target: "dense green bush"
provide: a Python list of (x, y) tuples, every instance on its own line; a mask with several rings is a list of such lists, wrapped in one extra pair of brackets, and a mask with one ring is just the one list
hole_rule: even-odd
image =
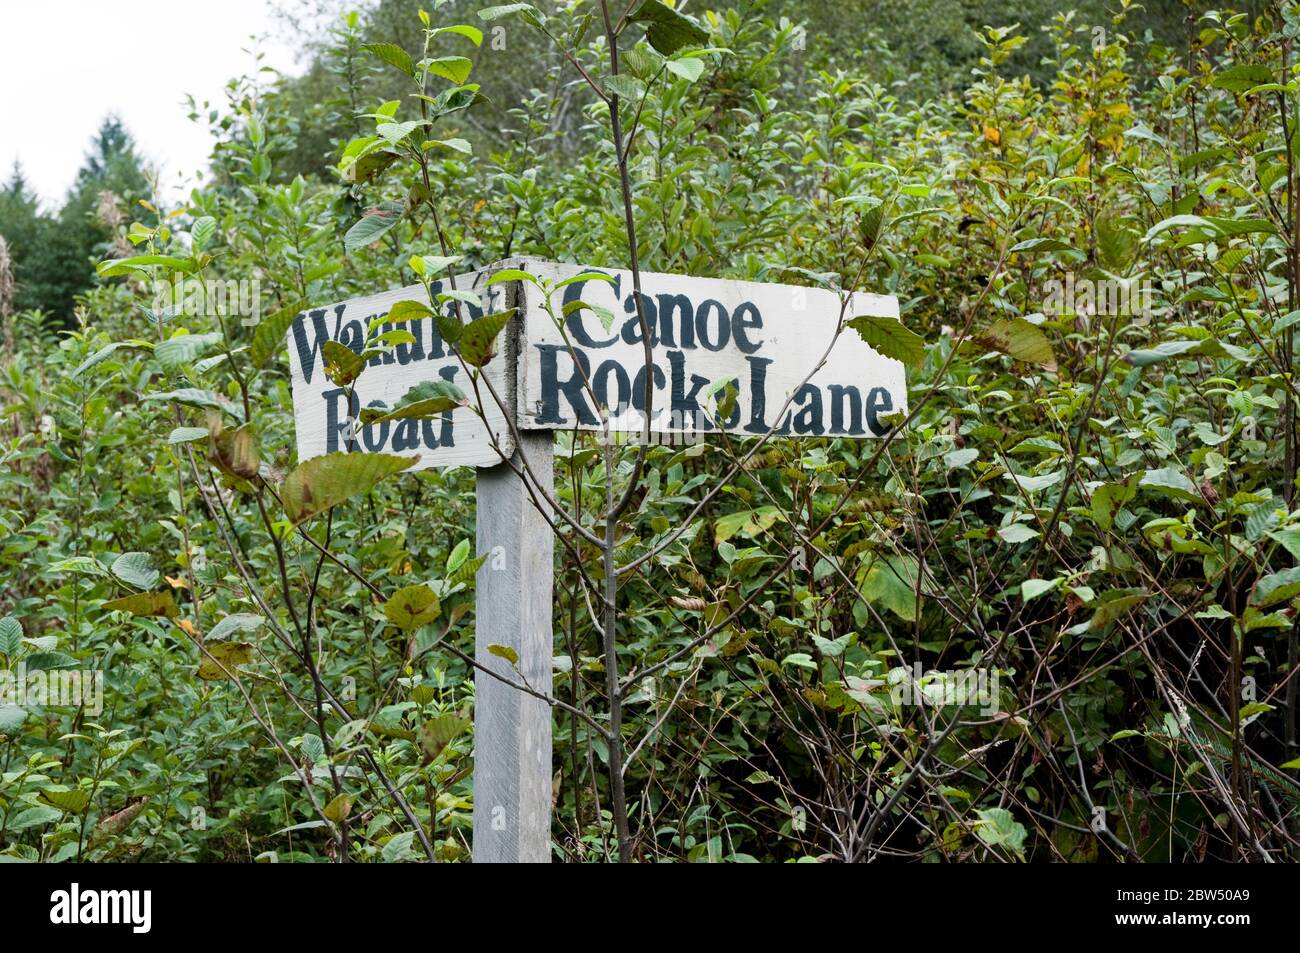
[[(345, 26), (334, 56), (391, 73), (390, 106), (340, 93), (354, 124), (329, 176), (298, 176), (311, 134), (258, 79), (232, 84), (229, 109), (214, 117), (213, 180), (180, 209), (140, 203), (119, 233), (146, 259), (106, 265), (66, 334), (17, 315), (17, 350), (3, 370), (3, 662), (53, 670), (92, 667), (105, 672), (104, 712), (0, 708), (0, 852), (17, 859), (468, 859), (472, 799), (473, 473), (428, 471), (387, 480), (295, 528), (281, 503), (295, 460), (283, 332), (299, 307), (416, 283), (429, 257), (456, 255), (462, 271), (520, 253), (599, 266), (630, 265), (621, 173), (625, 169), (641, 269), (893, 292), (924, 347), (908, 369), (910, 411), (885, 440), (717, 441), (695, 447), (606, 450), (593, 439), (559, 435), (556, 495), (588, 534), (602, 533), (609, 497), (633, 488), (610, 553), (570, 527), (557, 547), (554, 850), (566, 860), (1056, 859), (1297, 859), (1296, 599), (1300, 592), (1294, 345), (1299, 267), (1296, 10), (1201, 14), (1186, 48), (1145, 39), (1141, 12), (1127, 7), (1103, 31), (1062, 14), (1045, 31), (1047, 84), (1037, 84), (1008, 67), (1025, 37), (1009, 26), (979, 32), (980, 60), (959, 96), (913, 102), (855, 70), (808, 69), (800, 26), (750, 10), (690, 8), (708, 39), (657, 50), (634, 20), (617, 35), (624, 73), (613, 83), (600, 3), (577, 2), (475, 22), (557, 42), (496, 145), (474, 130), (474, 86), (425, 74), (423, 57), (476, 57), (475, 36), (435, 9), (398, 54)], [(186, 277), (258, 278), (265, 300), (260, 324), (192, 318), (159, 308), (148, 282)], [(912, 668), (997, 674), (995, 705), (899, 705), (889, 691)], [(588, 587), (635, 563), (622, 577), (612, 656)], [(426, 584), (439, 599), (431, 622), (397, 625), (389, 600)], [(627, 162), (612, 143), (609, 104), (581, 74), (618, 98)], [(350, 233), (371, 209), (389, 209), (388, 228)], [(627, 758), (625, 813), (608, 768)]]

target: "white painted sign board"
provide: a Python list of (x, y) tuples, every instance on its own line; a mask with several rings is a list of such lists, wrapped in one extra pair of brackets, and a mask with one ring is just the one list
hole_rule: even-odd
[[(514, 450), (504, 412), (483, 383), (475, 395), (465, 367), (442, 338), (435, 320), (425, 319), (384, 326), (409, 330), (417, 338), (414, 344), (401, 344), (380, 358), (374, 358), (356, 381), (350, 402), (347, 390), (326, 378), (321, 348), (328, 339), (341, 343), (360, 353), (371, 320), (386, 315), (397, 302), (409, 299), (429, 304), (424, 287), (415, 285), (305, 311), (295, 318), (287, 334), (299, 462), (335, 451), (380, 452), (421, 456), (414, 469), (465, 465), (479, 467), (497, 465)], [(414, 385), (446, 379), (460, 388), (474, 405), (483, 407), (484, 418), (465, 407), (449, 411), (432, 420), (395, 420), (355, 429), (353, 423), (363, 408), (392, 408)], [(456, 276), (457, 289), (480, 293), (485, 306), (494, 312), (506, 309), (507, 285), (487, 286), (488, 270)], [(482, 371), (504, 402), (513, 396), (514, 377), (508, 372), (511, 356), (504, 346)], [(467, 320), (486, 312), (465, 303), (462, 307)], [(450, 283), (439, 279), (433, 284), (434, 295), (450, 289)], [(489, 431), (495, 431), (500, 453), (493, 446)], [(456, 303), (447, 301), (445, 308), (449, 313)]]
[[(467, 466), (482, 468), (476, 483), (478, 553), (503, 552), (502, 572), (488, 559), (477, 577), (474, 860), (549, 862), (551, 790), (551, 712), (547, 703), (508, 684), (521, 675), (534, 692), (549, 693), (553, 647), (551, 622), (553, 557), (550, 524), (505, 458), (549, 493), (553, 488), (552, 441), (545, 431), (560, 429), (604, 430), (599, 407), (609, 410), (611, 431), (644, 432), (646, 361), (630, 273), (518, 258), (457, 277), (457, 290), (479, 292), (482, 309), (464, 305), (470, 317), (520, 307), (483, 372), (502, 402), (498, 405), (485, 385), (473, 388), (468, 370), (442, 339), (435, 320), (400, 323), (417, 338), (372, 361), (355, 383), (353, 399), (325, 376), (321, 347), (332, 339), (360, 354), (369, 324), (404, 299), (432, 305), (419, 284), (307, 311), (297, 317), (287, 333), (299, 461), (335, 451), (419, 454), (417, 468)], [(657, 434), (728, 432), (744, 436), (875, 437), (889, 430), (883, 418), (907, 410), (903, 365), (874, 351), (843, 323), (860, 315), (899, 317), (896, 298), (859, 293), (846, 297), (825, 289), (648, 273), (642, 275), (642, 305), (652, 339), (650, 431)], [(391, 409), (416, 385), (442, 380), (456, 384), (484, 417), (463, 406), (428, 420), (395, 420), (355, 429), (352, 422), (364, 408)], [(553, 284), (599, 270), (613, 280), (577, 280), (553, 292), (549, 311), (540, 286), (523, 280), (490, 283), (491, 276), (506, 268), (522, 269)], [(720, 419), (713, 387), (727, 381), (737, 395), (729, 417)], [(488, 646), (513, 648), (520, 661), (510, 666)], [(507, 420), (510, 413), (523, 445), (516, 448)], [(439, 280), (433, 294), (451, 288)]]
[[(841, 322), (862, 315), (899, 318), (898, 301), (892, 296), (858, 293), (845, 297), (826, 289), (642, 272), (642, 309), (653, 342), (652, 434), (730, 432), (743, 436), (774, 435), (869, 438), (889, 430), (880, 419), (906, 408), (903, 364), (878, 354)], [(563, 321), (563, 330), (543, 307), (543, 292), (531, 283), (523, 283), (525, 325), (521, 337), (519, 428), (602, 430), (598, 404), (610, 410), (612, 431), (639, 432), (644, 430), (646, 361), (631, 272), (534, 261), (531, 272), (558, 282), (585, 273), (598, 272), (612, 279), (574, 282), (552, 293), (552, 313)], [(729, 418), (720, 418), (709, 388), (725, 378), (733, 382), (738, 398)], [(602, 308), (606, 315), (575, 305), (579, 301)]]

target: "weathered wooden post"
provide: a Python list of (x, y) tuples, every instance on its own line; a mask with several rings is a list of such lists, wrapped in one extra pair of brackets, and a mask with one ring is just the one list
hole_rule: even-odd
[[(475, 673), (474, 862), (549, 862), (550, 856), (552, 717), (549, 703), (512, 686), (521, 680), (534, 691), (549, 695), (552, 687), (552, 585), (554, 549), (551, 524), (535, 505), (532, 493), (509, 465), (478, 469), (476, 481), (477, 551), (488, 558), (478, 570), (476, 597), (476, 660), (500, 678), (480, 669)], [(553, 433), (547, 430), (523, 434), (514, 456), (515, 467), (527, 466), (532, 479), (550, 495), (553, 484)], [(509, 647), (517, 657), (517, 664), (488, 650), (493, 645)]]

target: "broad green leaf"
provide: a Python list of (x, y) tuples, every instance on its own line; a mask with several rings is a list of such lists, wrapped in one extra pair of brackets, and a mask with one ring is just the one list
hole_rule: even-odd
[(1197, 490), (1195, 484), (1180, 470), (1175, 467), (1146, 470), (1139, 482), (1140, 487), (1158, 492), (1174, 498), (1191, 502), (1203, 502), (1203, 498)]
[(113, 342), (97, 350), (81, 362), (71, 373), (72, 378), (77, 378), (88, 370), (108, 359), (115, 352), (122, 349), (153, 350), (154, 345), (144, 341), (134, 341)]
[(23, 663), (29, 671), (45, 671), (78, 669), (82, 665), (77, 659), (63, 652), (51, 651), (43, 651), (30, 653), (23, 659)]
[(696, 82), (704, 72), (704, 64), (701, 59), (694, 57), (675, 59), (668, 60), (665, 65), (668, 71), (692, 83)]
[(413, 62), (409, 54), (403, 49), (395, 44), (389, 43), (368, 43), (362, 47), (386, 63), (395, 67), (411, 78), (415, 78), (415, 70)]
[(286, 514), (295, 525), (322, 513), (356, 495), (364, 494), (385, 478), (411, 467), (419, 458), (379, 453), (354, 453), (337, 452), (313, 458), (301, 464), (288, 475), (281, 486), (281, 498)]
[(724, 515), (715, 521), (715, 543), (723, 543), (739, 533), (756, 539), (777, 522), (786, 520), (786, 515), (776, 506), (765, 506), (756, 509), (740, 511)]
[(232, 613), (221, 619), (207, 634), (207, 641), (212, 642), (224, 640), (235, 634), (255, 631), (266, 622), (265, 616), (255, 613)]
[(223, 641), (206, 643), (200, 651), (200, 660), (197, 674), (199, 678), (211, 681), (229, 678), (228, 672), (233, 674), (239, 666), (250, 663), (253, 659), (254, 647), (251, 643)]
[(512, 665), (517, 665), (519, 660), (518, 654), (516, 650), (509, 646), (494, 643), (488, 646), (488, 652), (492, 655), (504, 659)]
[(1016, 243), (1007, 250), (1012, 253), (1033, 254), (1062, 251), (1075, 251), (1072, 246), (1059, 240), (1045, 237), (1037, 237)]
[(328, 340), (321, 347), (325, 375), (332, 382), (341, 387), (346, 387), (354, 383), (367, 366), (367, 360), (347, 346), (336, 341)]
[(296, 299), (268, 316), (262, 318), (255, 331), (249, 350), (249, 356), (254, 366), (262, 367), (277, 353), (286, 347), (286, 335), (295, 318), (307, 307), (307, 302)]
[(104, 602), (101, 608), (107, 611), (122, 611), (138, 616), (161, 616), (173, 619), (178, 613), (171, 590), (155, 592), (142, 592)]
[(1271, 69), (1265, 65), (1250, 63), (1237, 63), (1214, 74), (1210, 86), (1241, 94), (1256, 86), (1273, 82), (1275, 78)]
[(40, 791), (39, 799), (65, 813), (82, 814), (90, 804), (91, 797), (89, 792), (80, 788), (52, 787)]
[(378, 241), (401, 220), (404, 213), (404, 206), (394, 202), (385, 202), (379, 206), (367, 209), (362, 218), (351, 227), (343, 239), (346, 252), (354, 252)]
[(1019, 361), (1039, 365), (1050, 371), (1056, 371), (1057, 365), (1052, 346), (1041, 328), (1022, 318), (1004, 318), (995, 322), (982, 334), (976, 335), (975, 339), (981, 346), (1004, 353)]
[(100, 263), (96, 270), (99, 277), (114, 277), (156, 266), (172, 271), (191, 273), (197, 269), (196, 263), (192, 260), (163, 255), (149, 254), (118, 259), (111, 259)]
[(1039, 531), (1023, 523), (1016, 522), (999, 529), (997, 534), (1008, 543), (1018, 544), (1037, 538), (1041, 535)]
[(642, 0), (627, 20), (647, 25), (647, 38), (654, 49), (667, 56), (686, 46), (703, 45), (708, 39), (708, 34), (693, 20), (658, 0)]
[(863, 597), (869, 602), (889, 610), (902, 619), (909, 622), (915, 621), (918, 607), (916, 588), (919, 575), (919, 566), (915, 557), (908, 555), (873, 556), (860, 577), (859, 588)]
[(192, 442), (203, 439), (205, 439), (209, 436), (209, 432), (207, 428), (194, 427), (179, 427), (172, 430), (168, 438), (168, 443), (173, 445)]
[(1025, 579), (1021, 584), (1021, 593), (1023, 601), (1028, 602), (1059, 587), (1061, 581), (1057, 579), (1038, 579)]
[(527, 22), (537, 25), (542, 24), (542, 16), (536, 7), (529, 3), (518, 2), (489, 7), (479, 11), (477, 15), (485, 21), (493, 21), (503, 18), (517, 15)]
[(498, 351), (497, 338), (515, 314), (518, 309), (512, 308), (505, 311), (485, 315), (472, 321), (463, 327), (456, 342), (456, 348), (466, 363), (478, 367), (482, 367), (491, 361)]
[(906, 365), (916, 367), (923, 363), (925, 343), (922, 337), (904, 326), (897, 318), (867, 315), (855, 317), (847, 322), (848, 326), (857, 332), (865, 343), (883, 356), (901, 361)]
[(1256, 582), (1251, 599), (1256, 606), (1265, 607), (1290, 600), (1300, 594), (1300, 567), (1295, 567), (1267, 575)]
[(360, 411), (361, 424), (370, 425), (400, 419), (428, 419), (466, 404), (467, 400), (462, 391), (448, 380), (425, 381), (410, 389), (391, 410), (386, 411), (381, 408), (367, 408)]
[(451, 714), (444, 714), (426, 721), (420, 728), (419, 737), (421, 747), (429, 758), (437, 758), (448, 745), (468, 729), (472, 723), (470, 720)]
[(431, 74), (447, 79), (459, 86), (464, 84), (470, 75), (473, 63), (468, 58), (461, 56), (448, 56), (423, 61), (420, 65)]
[(323, 810), (324, 816), (336, 824), (341, 823), (350, 815), (353, 805), (353, 796), (346, 794), (339, 794), (329, 802)]
[(20, 621), (10, 614), (0, 619), (0, 653), (6, 656), (11, 660), (20, 653), (22, 647), (23, 629)]
[(974, 826), (976, 835), (987, 845), (1006, 849), (1023, 858), (1027, 830), (1016, 820), (1011, 812), (1002, 808), (987, 808), (976, 811), (979, 819)]
[(384, 614), (392, 623), (404, 631), (410, 632), (435, 620), (439, 615), (441, 610), (439, 598), (427, 584), (418, 584), (401, 588), (391, 596), (384, 605)]
[(191, 228), (191, 236), (192, 248), (196, 253), (206, 248), (215, 233), (217, 224), (215, 218), (208, 216), (204, 216), (195, 220)]
[(149, 590), (159, 582), (160, 574), (152, 565), (149, 555), (142, 552), (128, 552), (117, 558), (111, 566), (112, 574), (135, 589)]

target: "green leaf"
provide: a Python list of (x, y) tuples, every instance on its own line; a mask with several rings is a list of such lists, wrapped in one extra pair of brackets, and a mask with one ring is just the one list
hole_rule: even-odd
[(214, 392), (197, 388), (183, 388), (172, 391), (152, 394), (146, 394), (141, 401), (173, 401), (182, 405), (206, 409), (227, 410), (232, 406), (228, 400), (224, 400)]
[(351, 227), (345, 236), (344, 243), (345, 250), (350, 253), (375, 243), (401, 220), (404, 213), (404, 206), (394, 202), (385, 202), (380, 205), (366, 210), (362, 218)]
[(152, 565), (148, 554), (141, 552), (128, 552), (117, 558), (111, 566), (111, 571), (114, 576), (136, 589), (149, 590), (158, 583), (160, 574)]
[(509, 646), (494, 643), (488, 646), (488, 652), (494, 656), (505, 659), (512, 665), (517, 665), (519, 660), (518, 654), (516, 650)]
[(286, 514), (295, 526), (357, 495), (364, 494), (385, 478), (412, 467), (418, 458), (379, 453), (355, 453), (337, 452), (313, 458), (299, 465), (286, 478), (281, 486), (281, 498)]
[(1191, 479), (1175, 467), (1167, 467), (1159, 469), (1145, 471), (1139, 482), (1140, 487), (1152, 490), (1174, 498), (1190, 502), (1204, 502)]
[(1106, 484), (1093, 491), (1090, 508), (1094, 521), (1103, 531), (1110, 531), (1115, 518), (1125, 503), (1136, 497), (1136, 483), (1131, 477), (1127, 482)]
[(527, 22), (537, 25), (542, 24), (542, 16), (536, 7), (529, 3), (517, 2), (485, 8), (476, 14), (484, 21), (494, 21), (505, 17), (518, 15)]
[(580, 300), (575, 300), (565, 304), (562, 309), (562, 316), (568, 317), (575, 312), (584, 309), (592, 311), (597, 317), (606, 332), (610, 331), (615, 320), (615, 316), (612, 311), (605, 307)]
[(42, 790), (39, 795), (39, 799), (65, 813), (80, 814), (86, 810), (90, 803), (91, 797), (89, 792), (79, 788), (52, 787)]
[(1264, 607), (1292, 599), (1300, 594), (1300, 567), (1294, 567), (1264, 576), (1256, 584), (1250, 600), (1257, 606)]
[(1073, 246), (1059, 240), (1045, 237), (1038, 237), (1019, 242), (1008, 249), (1009, 253), (1032, 254), (1061, 251), (1074, 251)]
[(696, 57), (668, 60), (665, 65), (668, 71), (692, 83), (696, 82), (702, 75), (704, 71), (704, 62)]
[(381, 408), (363, 408), (359, 414), (362, 425), (370, 425), (400, 419), (430, 419), (440, 414), (466, 404), (467, 400), (463, 392), (451, 382), (440, 380), (424, 382), (410, 389), (393, 409), (385, 411)]
[(468, 729), (472, 723), (469, 719), (462, 718), (452, 714), (444, 714), (426, 721), (421, 727), (419, 733), (420, 744), (429, 759), (437, 758), (449, 744)]
[(1270, 530), (1267, 535), (1279, 542), (1295, 559), (1300, 559), (1300, 529), (1292, 528)]
[(250, 643), (242, 642), (221, 641), (206, 643), (200, 651), (200, 660), (197, 674), (199, 678), (210, 681), (221, 680), (231, 677), (226, 672), (234, 673), (239, 666), (250, 663), (254, 656), (254, 646)]
[(919, 566), (915, 557), (908, 555), (891, 555), (882, 557), (873, 555), (870, 563), (861, 577), (859, 587), (863, 597), (869, 602), (889, 610), (902, 619), (909, 622), (915, 621), (918, 607), (916, 588), (919, 575)]
[(999, 529), (997, 534), (1008, 543), (1019, 544), (1037, 538), (1041, 535), (1039, 531), (1023, 523), (1016, 522)]
[(472, 68), (472, 61), (465, 57), (459, 56), (449, 56), (422, 61), (421, 66), (432, 74), (449, 80), (459, 86), (464, 84), (470, 75)]
[(740, 533), (756, 539), (777, 522), (787, 520), (785, 515), (777, 506), (766, 506), (755, 509), (740, 511), (724, 515), (715, 521), (715, 543), (719, 544)]
[(1261, 64), (1239, 63), (1216, 73), (1211, 82), (1212, 87), (1228, 90), (1238, 94), (1246, 92), (1256, 86), (1274, 82), (1274, 76), (1270, 68)]
[(192, 247), (195, 252), (202, 251), (208, 244), (215, 233), (217, 224), (215, 218), (208, 216), (204, 216), (195, 220), (191, 228), (191, 239)]
[(325, 817), (336, 824), (341, 823), (350, 815), (353, 805), (353, 796), (346, 794), (339, 794), (328, 803), (323, 811)]
[(629, 74), (616, 74), (603, 79), (603, 85), (607, 93), (635, 103), (640, 99), (645, 90), (644, 84), (634, 76)]
[(42, 805), (30, 808), (9, 819), (6, 826), (9, 831), (18, 832), (57, 820), (62, 816), (62, 812), (57, 808)]
[(1023, 857), (1025, 840), (1027, 836), (1027, 832), (1023, 825), (1016, 821), (1011, 812), (1002, 808), (987, 808), (976, 811), (979, 819), (974, 826), (975, 834), (988, 846), (1008, 849), (1018, 856)]
[(141, 341), (123, 341), (111, 343), (97, 350), (81, 362), (71, 373), (72, 378), (78, 377), (86, 371), (108, 359), (113, 353), (120, 349), (152, 350), (154, 345)]
[(463, 327), (456, 342), (457, 349), (465, 362), (473, 366), (481, 367), (490, 362), (497, 352), (497, 339), (501, 332), (516, 313), (517, 309), (512, 308), (501, 312), (485, 315), (472, 321)]
[(1021, 593), (1023, 601), (1028, 602), (1059, 587), (1060, 579), (1025, 579), (1021, 584)]
[(149, 267), (156, 266), (188, 274), (196, 270), (197, 264), (192, 260), (162, 255), (151, 254), (118, 259), (112, 259), (101, 262), (96, 270), (99, 277), (111, 277), (124, 275), (136, 271), (141, 271)]
[(250, 632), (255, 631), (266, 622), (265, 616), (255, 613), (232, 613), (221, 619), (207, 634), (207, 640), (211, 642), (222, 641), (237, 633)]
[(262, 319), (258, 325), (249, 349), (249, 356), (254, 366), (262, 367), (277, 353), (286, 347), (286, 335), (295, 318), (307, 307), (307, 301), (296, 300)]
[(984, 333), (974, 338), (980, 345), (1006, 354), (1019, 361), (1039, 365), (1050, 371), (1056, 371), (1057, 365), (1052, 346), (1041, 328), (1022, 318), (1005, 318), (997, 321)]
[(414, 837), (414, 831), (405, 831), (390, 838), (384, 845), (381, 852), (382, 860), (386, 863), (394, 863), (413, 857), (412, 845)]
[(321, 347), (325, 375), (332, 382), (341, 387), (346, 387), (354, 383), (367, 366), (367, 360), (347, 346), (336, 341), (328, 340)]
[(445, 568), (447, 574), (452, 574), (464, 564), (470, 555), (471, 549), (471, 545), (469, 539), (462, 539), (452, 550), (447, 559)]
[(209, 437), (209, 432), (206, 428), (194, 427), (179, 427), (172, 430), (168, 438), (168, 443), (173, 445), (192, 442)]
[(885, 357), (898, 360), (909, 366), (918, 366), (923, 362), (925, 343), (922, 337), (904, 326), (897, 318), (868, 315), (855, 317), (847, 322), (848, 326), (857, 332), (865, 343)]
[(22, 645), (23, 631), (21, 623), (17, 618), (11, 615), (0, 618), (0, 653), (12, 660), (21, 651)]
[(11, 738), (15, 737), (28, 717), (28, 713), (21, 707), (14, 705), (0, 705), (0, 734)]
[(133, 615), (146, 617), (153, 616), (174, 617), (179, 613), (171, 591), (161, 591), (157, 592), (142, 592), (104, 602), (101, 608), (107, 611), (123, 611)]
[(392, 623), (404, 631), (409, 632), (433, 621), (439, 616), (441, 610), (439, 598), (427, 584), (418, 584), (400, 589), (391, 596), (384, 605), (384, 614)]
[(658, 0), (643, 0), (627, 20), (648, 25), (647, 38), (654, 49), (667, 56), (686, 46), (704, 44), (708, 39), (708, 33), (693, 20)]
[(66, 670), (79, 668), (81, 664), (78, 660), (63, 652), (50, 651), (48, 652), (34, 652), (25, 657), (24, 663), (29, 671), (43, 671)]
[(395, 44), (389, 43), (364, 43), (363, 48), (388, 64), (400, 70), (411, 78), (415, 78), (415, 68), (412, 60), (405, 50)]

